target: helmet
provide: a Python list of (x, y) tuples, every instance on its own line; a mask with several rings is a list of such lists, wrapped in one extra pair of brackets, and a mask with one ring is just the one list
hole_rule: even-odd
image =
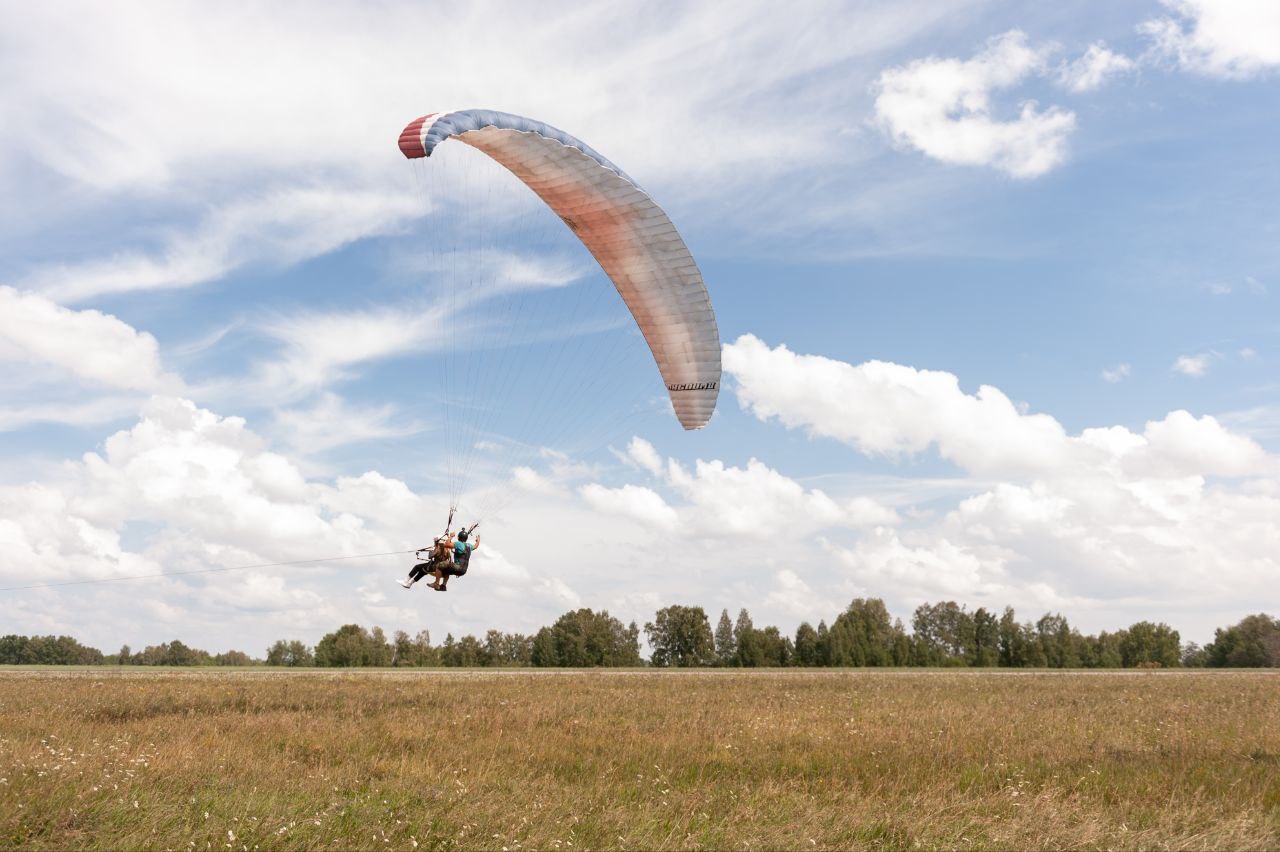
[(458, 531), (457, 537), (461, 542), (466, 542), (468, 538), (468, 533), (465, 529)]

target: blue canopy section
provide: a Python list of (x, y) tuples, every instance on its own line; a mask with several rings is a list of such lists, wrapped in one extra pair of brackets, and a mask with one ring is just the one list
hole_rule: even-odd
[(616, 165), (576, 137), (542, 122), (516, 115), (492, 110), (464, 110), (449, 113), (436, 119), (422, 140), (426, 155), (430, 156), (436, 146), (450, 137), (487, 127), (524, 132), (535, 133), (580, 151), (604, 167), (637, 186), (639, 185)]

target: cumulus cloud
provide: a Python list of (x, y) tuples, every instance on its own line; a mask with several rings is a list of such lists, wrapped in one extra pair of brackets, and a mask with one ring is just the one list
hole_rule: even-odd
[[(855, 589), (885, 590), (914, 599), (947, 595), (974, 602), (1012, 600), (1058, 609), (1163, 607), (1219, 606), (1233, 611), (1253, 605), (1249, 591), (1280, 570), (1275, 554), (1280, 552), (1280, 461), (1250, 438), (1231, 431), (1214, 418), (1176, 410), (1136, 431), (1119, 426), (1091, 428), (1072, 436), (1047, 415), (1018, 413), (994, 388), (963, 394), (955, 377), (874, 362), (857, 366), (816, 356), (800, 356), (747, 335), (725, 348), (725, 369), (734, 377), (739, 403), (758, 417), (843, 442), (865, 454), (917, 455), (933, 447), (968, 473), (995, 478), (991, 484), (978, 485), (939, 519), (876, 529), (852, 543), (828, 542), (828, 551), (851, 569)], [(1036, 454), (1024, 449), (1036, 442), (1043, 445)], [(883, 434), (902, 433), (890, 442)]]
[[(0, 487), (0, 544), (5, 554), (0, 579), (7, 585), (59, 582), (404, 551), (427, 543), (438, 527), (443, 498), (415, 493), (401, 481), (373, 472), (328, 482), (310, 479), (288, 458), (274, 451), (238, 417), (223, 417), (180, 398), (157, 396), (149, 402), (136, 424), (107, 438), (101, 450), (62, 465), (47, 482)], [(167, 577), (145, 583), (88, 587), (74, 597), (36, 591), (4, 601), (6, 623), (35, 624), (33, 610), (55, 605), (61, 633), (86, 623), (96, 636), (114, 632), (113, 641), (129, 635), (129, 620), (144, 602), (155, 605), (147, 630), (203, 629), (230, 642), (233, 635), (265, 645), (273, 637), (263, 632), (289, 625), (310, 631), (333, 629), (342, 620), (394, 617), (405, 627), (421, 616), (373, 593), (400, 590), (390, 582), (409, 564), (407, 553), (399, 561), (373, 558), (254, 571)], [(553, 613), (577, 595), (562, 578), (543, 577), (511, 563), (488, 546), (477, 552), (476, 570), (492, 573), (490, 589), (505, 600), (538, 600)], [(265, 608), (281, 615), (267, 624), (253, 614)], [(366, 585), (372, 594), (354, 601), (350, 589)], [(490, 626), (478, 613), (471, 629)]]
[(829, 528), (854, 528), (899, 522), (895, 510), (866, 495), (840, 501), (817, 489), (810, 489), (752, 457), (744, 467), (735, 467), (718, 460), (697, 460), (691, 469), (671, 457), (664, 461), (649, 442), (636, 436), (629, 443), (627, 457), (682, 501), (673, 505), (654, 490), (629, 484), (615, 489), (591, 482), (580, 489), (581, 496), (597, 511), (628, 517), (656, 529), (685, 528), (688, 534), (709, 538), (767, 539), (781, 535), (801, 535)]
[(812, 619), (813, 613), (823, 611), (829, 604), (820, 593), (814, 590), (796, 571), (789, 568), (783, 568), (774, 575), (766, 598), (767, 602), (777, 609), (801, 620)]
[(1133, 70), (1137, 65), (1132, 59), (1109, 50), (1101, 41), (1090, 46), (1083, 55), (1062, 67), (1059, 72), (1059, 81), (1070, 90), (1077, 93), (1090, 91), (1100, 88), (1110, 77)]
[(596, 483), (590, 483), (581, 487), (580, 492), (585, 501), (596, 510), (632, 518), (646, 526), (669, 530), (674, 529), (678, 524), (678, 515), (659, 494), (650, 489), (629, 484), (616, 488), (608, 488)]
[(154, 391), (179, 387), (178, 378), (162, 369), (156, 339), (147, 333), (140, 332), (112, 315), (93, 310), (76, 311), (61, 307), (42, 295), (0, 285), (0, 362), (54, 367), (93, 386), (136, 391)]
[(1044, 74), (1052, 47), (1030, 45), (1024, 33), (1014, 30), (993, 38), (983, 52), (968, 60), (929, 58), (886, 70), (879, 77), (875, 107), (878, 122), (895, 142), (917, 150), (944, 163), (992, 167), (1018, 178), (1035, 178), (1053, 169), (1066, 160), (1067, 140), (1075, 127), (1075, 115), (1054, 105), (1042, 110), (1033, 100), (1023, 103), (1016, 118), (1002, 121), (992, 116), (991, 96), (996, 91), (1008, 89), (1032, 75)]
[(627, 458), (644, 470), (655, 476), (660, 475), (663, 469), (663, 460), (651, 443), (635, 435), (629, 443), (627, 449)]
[(983, 476), (1007, 471), (1052, 469), (1061, 463), (1068, 450), (1068, 439), (1059, 422), (1046, 415), (1024, 415), (998, 388), (982, 385), (976, 394), (965, 394), (955, 375), (872, 360), (857, 366), (819, 356), (795, 354), (784, 346), (772, 348), (752, 335), (744, 335), (724, 349), (724, 367), (736, 380), (738, 402), (763, 420), (776, 418), (788, 427), (803, 428), (815, 435), (833, 438), (868, 454), (898, 457), (921, 452), (935, 444), (943, 456)]
[(1174, 13), (1172, 17), (1156, 18), (1143, 23), (1138, 29), (1152, 39), (1154, 53), (1175, 63), (1184, 70), (1207, 76), (1231, 79), (1244, 79), (1275, 69), (1280, 63), (1280, 6), (1270, 0), (1161, 0)]

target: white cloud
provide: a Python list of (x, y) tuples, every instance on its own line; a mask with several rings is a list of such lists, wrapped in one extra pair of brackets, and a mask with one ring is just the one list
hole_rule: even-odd
[(1111, 51), (1100, 41), (1089, 47), (1083, 55), (1062, 67), (1059, 73), (1059, 81), (1070, 90), (1077, 93), (1095, 90), (1101, 87), (1109, 77), (1134, 70), (1136, 62), (1125, 56)]
[[(476, 296), (486, 298), (505, 291), (565, 287), (594, 272), (594, 268), (572, 244), (567, 251), (518, 252), (507, 250), (496, 244), (473, 250), (460, 248), (447, 252), (413, 253), (396, 258), (394, 265), (398, 272), (417, 274), (444, 274), (457, 277), (457, 267), (466, 267), (466, 277), (473, 282), (475, 294), (467, 290), (457, 295), (464, 297)], [(536, 247), (551, 245), (555, 237), (544, 237), (540, 232), (526, 237), (527, 232), (540, 231), (539, 227), (522, 221), (514, 229), (518, 235), (516, 242), (524, 242)], [(523, 216), (544, 225), (553, 223), (540, 216), (545, 210), (533, 204), (526, 204)], [(475, 234), (461, 234), (457, 239), (462, 246), (476, 242)], [(495, 190), (493, 195), (504, 200), (518, 200), (502, 190)], [(489, 233), (488, 238), (494, 240), (494, 235)]]
[(719, 460), (696, 460), (692, 471), (672, 457), (664, 462), (650, 443), (636, 436), (629, 444), (627, 458), (657, 479), (684, 501), (673, 506), (654, 490), (629, 484), (615, 489), (591, 482), (578, 490), (584, 499), (596, 510), (630, 518), (656, 529), (686, 528), (687, 534), (706, 539), (766, 539), (810, 534), (821, 529), (866, 527), (899, 522), (897, 512), (865, 494), (841, 501), (817, 489), (810, 489), (753, 458), (743, 467), (730, 466)]
[(177, 377), (165, 372), (161, 365), (157, 342), (151, 335), (137, 330), (113, 316), (93, 310), (74, 311), (59, 306), (41, 295), (0, 285), (0, 362), (41, 366), (50, 365), (90, 385), (125, 390), (152, 391), (181, 386)]
[(646, 526), (672, 531), (678, 524), (678, 515), (660, 495), (650, 489), (629, 484), (613, 490), (593, 482), (580, 487), (580, 493), (587, 503), (598, 511), (629, 517)]
[(1155, 53), (1169, 59), (1185, 70), (1208, 76), (1232, 79), (1248, 78), (1280, 66), (1280, 6), (1271, 0), (1163, 0), (1164, 5), (1174, 12), (1175, 17), (1163, 17), (1144, 22), (1138, 29), (1153, 40)]
[(46, 266), (35, 271), (22, 282), (24, 287), (42, 292), (59, 301), (79, 301), (103, 294), (188, 287), (216, 280), (242, 266), (253, 263), (288, 265), (332, 251), (355, 240), (394, 231), (422, 210), (411, 194), (321, 187), (301, 188), (293, 187), (230, 202), (209, 214), (204, 221), (189, 231), (171, 234), (158, 254), (131, 251), (83, 263)]
[[(903, 454), (918, 454), (933, 446), (969, 473), (997, 477), (995, 483), (978, 485), (940, 519), (879, 528), (849, 544), (828, 541), (828, 550), (852, 570), (853, 588), (908, 601), (950, 596), (975, 604), (1035, 606), (1078, 612), (1160, 612), (1163, 620), (1204, 620), (1208, 611), (1243, 612), (1254, 606), (1252, 592), (1280, 570), (1280, 459), (1211, 417), (1175, 411), (1135, 432), (1120, 426), (1090, 429), (1069, 436), (1051, 417), (1013, 413), (994, 389), (971, 397), (959, 391), (955, 378), (940, 374), (923, 381), (921, 371), (873, 362), (857, 366), (766, 346), (751, 336), (725, 347), (725, 368), (734, 378), (740, 403), (758, 416), (847, 443), (864, 453), (879, 453), (886, 446)], [(1044, 460), (1022, 450), (1028, 435), (1038, 435), (1046, 445)], [(998, 416), (981, 413), (994, 399)]]
[(692, 504), (687, 511), (692, 526), (711, 536), (743, 536), (757, 538), (787, 537), (806, 534), (830, 527), (850, 527), (876, 523), (891, 523), (897, 518), (893, 511), (865, 499), (843, 504), (820, 490), (810, 490), (754, 458), (743, 468), (728, 466), (719, 460), (697, 461), (691, 473), (674, 460), (669, 460), (666, 477), (669, 484)]
[(1219, 356), (1214, 351), (1195, 355), (1179, 355), (1172, 366), (1173, 370), (1184, 375), (1195, 378), (1204, 376), (1208, 371), (1211, 365)]
[[(259, 364), (249, 383), (253, 393), (275, 400), (299, 398), (317, 389), (337, 384), (353, 377), (349, 368), (414, 352), (434, 351), (443, 345), (444, 309), (436, 304), (344, 311), (295, 313), (265, 321), (259, 327), (264, 333), (281, 342), (283, 350), (279, 358)], [(245, 383), (239, 381), (223, 391), (242, 395)]]
[[(250, 262), (292, 262), (393, 227), (408, 214), (400, 199), (413, 197), (411, 171), (393, 143), (402, 126), (418, 115), (441, 108), (487, 107), (535, 116), (582, 137), (668, 199), (674, 195), (719, 200), (727, 185), (752, 185), (809, 167), (841, 148), (834, 135), (843, 119), (830, 103), (837, 87), (814, 77), (835, 68), (845, 81), (853, 63), (872, 63), (956, 9), (917, 0), (882, 9), (850, 9), (835, 0), (818, 0), (809, 11), (833, 23), (816, 29), (777, 4), (754, 0), (726, 8), (672, 6), (658, 16), (640, 7), (557, 5), (513, 9), (504, 4), (430, 5), (388, 2), (375, 15), (343, 3), (309, 14), (302, 26), (293, 10), (264, 6), (248, 16), (216, 5), (173, 3), (160, 8), (126, 0), (109, 8), (89, 4), (33, 7), (0, 23), (0, 71), (12, 82), (0, 95), (7, 131), (0, 143), (0, 174), (23, 175), (52, 189), (31, 196), (47, 216), (91, 218), (106, 204), (121, 200), (162, 211), (133, 218), (133, 224), (205, 217), (203, 226), (169, 237), (158, 251), (135, 245), (107, 258), (37, 269), (30, 278), (63, 298), (85, 298), (95, 292), (194, 285)], [(426, 68), (451, 68), (424, 89), (421, 75), (405, 73), (405, 57), (419, 54), (430, 43)], [(808, 110), (810, 122), (776, 125), (768, 135), (758, 132), (761, 113)], [(254, 222), (273, 233), (259, 241)]]
[(1228, 428), (1259, 441), (1267, 440), (1274, 441), (1280, 439), (1280, 404), (1268, 404), (1224, 413), (1217, 418)]
[(1014, 30), (993, 38), (983, 52), (968, 60), (928, 58), (883, 71), (878, 81), (875, 108), (879, 123), (897, 143), (916, 149), (933, 158), (948, 164), (990, 166), (1019, 178), (1034, 178), (1054, 169), (1066, 159), (1067, 139), (1075, 127), (1075, 115), (1054, 105), (1041, 111), (1033, 100), (1022, 103), (1017, 119), (1002, 121), (992, 118), (991, 93), (1010, 88), (1030, 76), (1045, 73), (1051, 46), (1030, 47), (1024, 33)]
[[(329, 482), (309, 480), (290, 459), (272, 450), (237, 417), (222, 417), (178, 398), (154, 397), (134, 427), (110, 436), (99, 451), (60, 466), (46, 483), (0, 487), (0, 578), (4, 585), (25, 585), (399, 551), (427, 544), (443, 524), (443, 498), (415, 493), (402, 482), (373, 472)], [(136, 583), (78, 587), (74, 595), (55, 590), (25, 592), (0, 604), (7, 625), (36, 625), (101, 642), (215, 639), (257, 653), (287, 628), (311, 641), (347, 620), (411, 628), (423, 617), (394, 582), (412, 561), (407, 553), (399, 558), (378, 558), (165, 578)], [(537, 572), (512, 563), (486, 541), (472, 565), (475, 576), (484, 576), (485, 596), (460, 600), (465, 613), (456, 621), (477, 632), (494, 625), (508, 629), (555, 616), (580, 599), (564, 577)]]
[(1127, 363), (1119, 363), (1115, 367), (1103, 369), (1101, 375), (1104, 381), (1113, 384), (1119, 383), (1131, 375), (1131, 365)]
[(84, 401), (69, 401), (39, 402), (23, 405), (10, 405), (0, 410), (0, 432), (19, 430), (37, 424), (55, 424), (79, 426), (96, 425), (135, 417), (145, 400), (141, 397), (129, 396), (104, 396)]
[(663, 461), (651, 443), (635, 435), (629, 443), (627, 449), (627, 458), (652, 475), (659, 475), (663, 468)]
[(902, 542), (897, 531), (887, 528), (878, 528), (850, 548), (831, 547), (831, 552), (854, 572), (860, 584), (869, 589), (883, 588), (887, 584), (907, 589), (917, 595), (929, 597), (946, 596), (966, 598), (974, 595), (983, 585), (984, 566), (981, 558), (967, 549), (960, 547), (943, 538), (924, 546), (912, 547)]
[(789, 568), (784, 568), (774, 574), (766, 600), (779, 611), (784, 612), (799, 620), (812, 620), (814, 613), (823, 611), (830, 606), (829, 602), (820, 594), (810, 587), (796, 571)]
[(514, 469), (511, 478), (513, 486), (531, 494), (552, 495), (560, 493), (564, 490), (560, 483), (527, 466), (521, 465)]
[(333, 393), (325, 392), (308, 408), (281, 409), (275, 410), (271, 431), (283, 445), (304, 457), (340, 446), (375, 440), (383, 440), (411, 435), (426, 428), (423, 424), (411, 421), (397, 423), (397, 408), (392, 404), (370, 407), (354, 406)]
[(724, 349), (724, 367), (736, 380), (738, 402), (761, 419), (777, 418), (785, 425), (844, 442), (868, 454), (895, 456), (921, 452), (935, 443), (942, 455), (983, 476), (1011, 470), (1049, 470), (1061, 463), (1070, 446), (1063, 428), (1052, 418), (1041, 414), (1025, 415), (998, 389), (983, 385), (974, 396), (962, 392), (954, 374), (873, 361), (856, 366), (819, 356), (797, 355), (783, 346), (772, 349), (753, 335), (744, 335)]

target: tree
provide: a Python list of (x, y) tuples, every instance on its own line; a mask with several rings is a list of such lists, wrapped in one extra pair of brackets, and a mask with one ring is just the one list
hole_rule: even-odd
[(761, 630), (755, 630), (755, 641), (756, 651), (761, 665), (772, 667), (784, 667), (790, 665), (794, 655), (794, 647), (788, 637), (782, 636), (778, 628), (774, 626), (769, 626)]
[(476, 667), (482, 665), (484, 661), (484, 646), (474, 635), (467, 635), (456, 642), (451, 641), (452, 637), (448, 637), (445, 648), (442, 649), (442, 665), (449, 667)]
[(1134, 667), (1142, 665), (1157, 665), (1163, 667), (1173, 667), (1179, 665), (1181, 660), (1180, 635), (1165, 623), (1156, 624), (1146, 621), (1141, 621), (1121, 632), (1119, 643), (1123, 666)]
[(964, 665), (974, 657), (974, 618), (954, 601), (945, 601), (934, 605), (924, 604), (917, 608), (913, 617), (913, 630), (917, 644), (918, 659), (926, 665)]
[(36, 636), (28, 637), (11, 634), (0, 638), (0, 663), (7, 664), (74, 665), (100, 665), (106, 658), (98, 649), (82, 645), (71, 636)]
[(766, 664), (760, 645), (759, 639), (748, 611), (744, 607), (739, 613), (733, 629), (733, 636), (735, 648), (735, 664), (744, 667), (758, 667)]
[(1036, 636), (1047, 665), (1054, 668), (1078, 668), (1082, 663), (1080, 651), (1081, 638), (1078, 633), (1072, 631), (1065, 617), (1060, 614), (1053, 615), (1046, 613), (1036, 624)]
[(494, 666), (528, 666), (531, 661), (533, 637), (515, 633), (509, 634), (490, 629), (486, 634), (484, 651), (485, 665)]
[(988, 612), (985, 608), (979, 607), (973, 614), (974, 635), (973, 654), (971, 664), (977, 667), (987, 667), (999, 665), (1000, 651), (999, 621), (993, 613)]
[(1087, 650), (1084, 661), (1084, 665), (1095, 668), (1119, 668), (1123, 666), (1123, 660), (1120, 649), (1121, 634), (1103, 631), (1095, 637), (1089, 637), (1084, 640)]
[(653, 651), (651, 659), (653, 665), (687, 667), (707, 665), (714, 661), (714, 647), (712, 634), (708, 618), (702, 608), (673, 605), (657, 611), (654, 622), (645, 624), (645, 632)]
[(220, 666), (249, 666), (254, 664), (254, 660), (249, 657), (249, 655), (244, 652), (232, 649), (222, 653), (217, 654), (214, 658), (214, 664)]
[(798, 666), (810, 667), (819, 665), (818, 650), (818, 633), (808, 622), (802, 622), (797, 629), (794, 644), (794, 652), (793, 663)]
[(268, 648), (266, 658), (267, 665), (296, 667), (303, 666), (311, 666), (315, 664), (314, 657), (310, 649), (303, 642), (296, 640), (286, 640), (280, 639)]
[(403, 630), (397, 630), (393, 635), (392, 644), (392, 660), (391, 665), (397, 667), (419, 667), (436, 665), (438, 661), (437, 653), (430, 643), (430, 635), (428, 631), (422, 630), (412, 638)]
[(1026, 663), (1021, 630), (1012, 607), (1005, 607), (997, 628), (999, 665), (1006, 667), (1023, 667)]
[(830, 632), (825, 620), (820, 619), (816, 632), (815, 655), (816, 660), (815, 665), (822, 666), (829, 666), (833, 665), (831, 659)]
[(1183, 643), (1181, 654), (1181, 663), (1183, 667), (1194, 668), (1202, 668), (1208, 665), (1209, 656), (1207, 650), (1194, 642)]
[(633, 624), (628, 628), (606, 611), (595, 612), (586, 607), (563, 614), (549, 629), (548, 636), (540, 641), (536, 635), (530, 644), (529, 657), (532, 662), (534, 646), (538, 646), (538, 661), (534, 665), (552, 665), (568, 667), (635, 666), (642, 665), (639, 646), (639, 629)]
[(905, 656), (901, 663), (896, 659), (899, 653), (898, 642), (904, 632), (901, 623), (892, 621), (883, 600), (876, 598), (855, 598), (834, 621), (828, 635), (829, 664), (847, 666), (883, 666), (905, 663)]
[(737, 647), (734, 636), (733, 624), (729, 616), (727, 609), (723, 609), (714, 634), (714, 645), (717, 664), (723, 666), (730, 666), (735, 663), (737, 655)]
[(377, 627), (371, 632), (356, 624), (347, 624), (322, 638), (315, 648), (315, 665), (323, 667), (352, 667), (389, 665), (392, 657), (392, 650), (381, 629)]
[(1215, 667), (1271, 667), (1280, 666), (1280, 620), (1262, 613), (1248, 616), (1235, 625), (1228, 628), (1215, 630), (1215, 639), (1204, 649), (1207, 665)]
[(392, 667), (408, 667), (416, 665), (415, 654), (412, 641), (405, 630), (396, 630), (392, 637)]
[(534, 637), (531, 652), (531, 665), (538, 667), (555, 667), (559, 665), (554, 636), (550, 627), (542, 627)]

